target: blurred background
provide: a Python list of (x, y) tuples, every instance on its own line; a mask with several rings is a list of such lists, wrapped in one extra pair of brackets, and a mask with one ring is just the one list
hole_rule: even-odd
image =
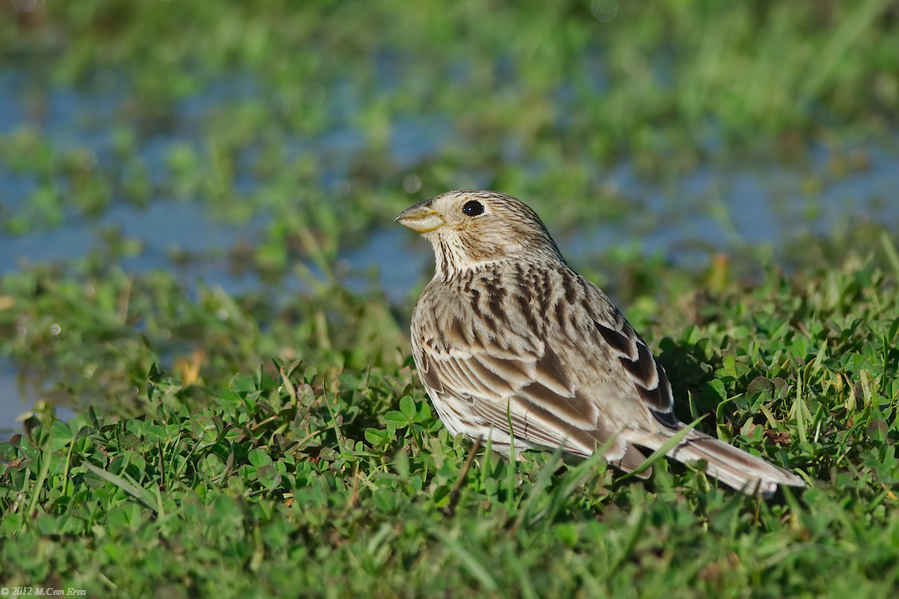
[(661, 293), (753, 280), (763, 268), (797, 269), (840, 259), (849, 250), (881, 256), (880, 241), (899, 232), (899, 2), (818, 0), (721, 2), (514, 1), (247, 1), (0, 0), (0, 429), (11, 430), (22, 412), (66, 414), (71, 404), (100, 402), (124, 413), (141, 412), (150, 365), (158, 364), (199, 390), (225, 384), (236, 371), (253, 372), (276, 356), (346, 369), (405, 363), (407, 315), (434, 262), (428, 245), (391, 221), (402, 208), (454, 188), (488, 188), (515, 195), (538, 210), (572, 264), (623, 303), (631, 320), (652, 319)]

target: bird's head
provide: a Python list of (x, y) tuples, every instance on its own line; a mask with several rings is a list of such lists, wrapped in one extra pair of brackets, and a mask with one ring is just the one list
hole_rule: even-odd
[(438, 275), (445, 275), (507, 260), (519, 262), (552, 261), (563, 261), (558, 249), (537, 214), (522, 202), (508, 195), (487, 191), (460, 190), (448, 192), (410, 207), (399, 215), (395, 220), (408, 228), (421, 234), (431, 242), (435, 252)]

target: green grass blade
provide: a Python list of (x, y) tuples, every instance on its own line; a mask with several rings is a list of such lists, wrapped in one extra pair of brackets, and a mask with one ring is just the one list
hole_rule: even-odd
[(100, 477), (125, 491), (154, 511), (161, 515), (163, 513), (161, 508), (156, 502), (152, 494), (141, 487), (130, 482), (119, 476), (97, 467), (86, 461), (81, 464), (89, 470)]
[(667, 453), (679, 444), (695, 427), (704, 417), (699, 417), (687, 425), (682, 428), (649, 456), (640, 466), (633, 471), (622, 476), (621, 480), (634, 477), (649, 469), (658, 460), (667, 455)]

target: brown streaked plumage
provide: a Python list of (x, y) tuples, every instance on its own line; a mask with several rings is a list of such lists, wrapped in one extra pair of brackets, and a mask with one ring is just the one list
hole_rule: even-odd
[[(509, 455), (513, 438), (516, 452), (531, 448), (552, 449), (561, 446), (569, 453), (585, 457), (617, 435), (604, 457), (623, 471), (634, 471), (646, 459), (636, 445), (655, 451), (684, 426), (673, 416), (673, 395), (667, 376), (648, 347), (602, 290), (570, 269), (537, 214), (514, 197), (494, 192), (465, 190), (446, 193), (405, 210), (395, 220), (430, 240), (436, 256), (435, 275), (418, 300), (412, 318), (412, 349), (419, 374), (444, 424), (452, 434), (491, 438), (493, 449)], [(800, 477), (698, 431), (691, 431), (667, 455), (682, 462), (706, 460), (707, 472), (738, 491), (772, 494), (779, 484), (804, 486)]]

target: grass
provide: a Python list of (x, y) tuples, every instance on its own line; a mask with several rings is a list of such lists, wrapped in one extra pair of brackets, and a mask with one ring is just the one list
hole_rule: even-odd
[[(211, 337), (194, 341), (206, 354), (164, 370), (152, 362), (165, 357), (154, 327), (178, 328), (177, 313), (196, 326), (220, 305), (203, 296), (163, 314), (151, 298), (128, 304), (126, 320), (148, 320), (144, 334), (117, 335), (116, 311), (84, 305), (95, 340), (65, 326), (45, 358), (72, 385), (64, 357), (83, 346), (82, 362), (91, 362), (93, 353), (117, 355), (132, 370), (105, 374), (140, 389), (123, 404), (102, 410), (87, 405), (68, 423), (35, 415), (24, 433), (1, 445), (0, 503), (4, 586), (39, 584), (88, 589), (89, 593), (260, 596), (277, 594), (390, 596), (434, 593), (537, 596), (578, 594), (628, 596), (889, 596), (896, 590), (899, 516), (896, 406), (899, 399), (897, 276), (851, 254), (842, 264), (789, 277), (770, 268), (756, 288), (731, 284), (719, 291), (667, 296), (671, 289), (657, 289), (662, 308), (655, 314), (633, 314), (674, 381), (682, 420), (707, 415), (700, 427), (803, 474), (810, 486), (766, 503), (732, 493), (694, 469), (660, 461), (650, 482), (624, 478), (595, 459), (580, 464), (559, 462), (558, 456), (538, 453), (515, 465), (448, 435), (434, 414), (401, 346), (354, 366), (353, 352), (311, 344), (296, 357), (303, 338), (278, 347), (251, 307), (232, 304), (226, 323), (205, 323)], [(16, 302), (0, 318), (26, 323), (22, 343), (46, 333), (30, 324), (57, 310), (36, 297), (40, 284), (3, 289)], [(140, 297), (145, 283), (135, 276), (129, 292)]]
[[(174, 274), (188, 253), (173, 250), (171, 267), (130, 273), (119, 265), (145, 248), (111, 229), (89, 255), (55, 264), (24, 264), (0, 278), (0, 357), (15, 366), (25, 393), (41, 400), (12, 439), (0, 444), (0, 586), (71, 588), (106, 596), (350, 596), (893, 597), (899, 585), (899, 462), (895, 454), (899, 392), (899, 256), (889, 223), (847, 225), (826, 238), (784, 239), (779, 255), (766, 248), (736, 248), (689, 272), (631, 246), (600, 256), (570, 256), (579, 270), (612, 292), (664, 364), (676, 389), (679, 418), (796, 472), (810, 483), (764, 502), (730, 492), (695, 468), (658, 460), (648, 482), (621, 475), (596, 458), (578, 463), (538, 452), (513, 465), (444, 431), (412, 370), (406, 328), (413, 298), (392, 305), (381, 289), (359, 296), (341, 284), (340, 251), (417, 200), (453, 187), (493, 187), (532, 201), (554, 230), (615, 224), (640, 201), (603, 184), (608, 167), (627, 161), (644, 177), (668, 181), (698, 165), (739, 165), (747, 160), (802, 163), (812, 142), (826, 145), (841, 170), (866, 163), (852, 147), (893, 125), (899, 89), (895, 5), (889, 2), (689, 3), (321, 2), (298, 9), (291, 2), (136, 2), (85, 0), (22, 13), (0, 5), (0, 92), (14, 88), (25, 120), (0, 134), (0, 225), (7, 236), (24, 236), (103, 216), (110, 207), (166, 201), (199, 201), (217, 218), (243, 223), (264, 214), (267, 223), (253, 247), (228, 248), (229, 259), (260, 278), (259, 287), (236, 297), (202, 282), (187, 286)], [(435, 149), (400, 157), (392, 138), (398, 121), (439, 139)], [(55, 113), (61, 96), (78, 109), (70, 120)], [(76, 416), (62, 423), (56, 405), (76, 405)], [(305, 284), (301, 293), (284, 288), (293, 274)], [(808, 204), (813, 207), (819, 182), (808, 181)]]

